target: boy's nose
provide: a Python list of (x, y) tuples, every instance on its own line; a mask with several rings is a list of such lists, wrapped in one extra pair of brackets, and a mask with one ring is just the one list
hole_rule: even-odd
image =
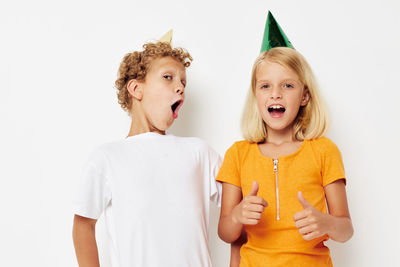
[(175, 90), (175, 92), (179, 94), (183, 94), (184, 92), (184, 88), (182, 84), (180, 85), (178, 85)]

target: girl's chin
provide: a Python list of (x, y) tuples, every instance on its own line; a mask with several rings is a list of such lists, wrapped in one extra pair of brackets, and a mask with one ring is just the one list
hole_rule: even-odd
[(264, 121), (266, 125), (268, 130), (277, 131), (284, 131), (290, 128), (292, 128), (293, 125), (291, 124), (286, 124), (285, 122), (281, 122), (268, 120), (264, 120)]
[(293, 129), (293, 124), (285, 125), (287, 124), (282, 124), (270, 123), (272, 124), (267, 124), (267, 131), (268, 131), (285, 132)]

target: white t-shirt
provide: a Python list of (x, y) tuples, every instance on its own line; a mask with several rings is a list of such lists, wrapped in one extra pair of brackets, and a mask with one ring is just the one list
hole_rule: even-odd
[(221, 186), (215, 179), (221, 163), (221, 157), (204, 142), (197, 138), (179, 137), (148, 132), (101, 146), (93, 152), (84, 168), (73, 211), (80, 216), (96, 219), (104, 212), (109, 236), (110, 255), (113, 267), (134, 267), (163, 266), (170, 267), (211, 266), (208, 242), (209, 207), (210, 199), (220, 206)]

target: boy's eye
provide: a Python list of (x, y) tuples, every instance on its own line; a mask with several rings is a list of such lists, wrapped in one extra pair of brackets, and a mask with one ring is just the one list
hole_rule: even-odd
[(170, 75), (164, 75), (163, 77), (168, 80), (172, 80), (172, 76)]

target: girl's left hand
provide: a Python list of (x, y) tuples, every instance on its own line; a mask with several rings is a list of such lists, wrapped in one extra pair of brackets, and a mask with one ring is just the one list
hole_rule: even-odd
[(308, 241), (322, 236), (326, 234), (330, 231), (331, 222), (330, 215), (321, 212), (312, 206), (303, 196), (301, 190), (297, 194), (298, 199), (302, 206), (303, 206), (304, 210), (297, 212), (294, 216), (295, 225), (299, 229), (299, 233), (303, 236), (303, 239)]

